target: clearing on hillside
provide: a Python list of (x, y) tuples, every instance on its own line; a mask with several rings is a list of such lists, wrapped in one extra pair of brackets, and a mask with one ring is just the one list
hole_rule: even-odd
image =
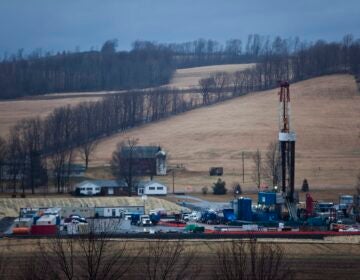
[(177, 69), (172, 79), (168, 85), (165, 86), (180, 88), (198, 87), (198, 83), (200, 79), (208, 77), (213, 74), (218, 72), (222, 72), (233, 73), (238, 71), (242, 71), (253, 67), (255, 66), (254, 62), (249, 64), (235, 64), (219, 65), (209, 66), (197, 67), (191, 68)]
[(50, 114), (55, 108), (62, 107), (68, 105), (75, 105), (81, 102), (88, 101), (96, 101), (100, 99), (100, 97), (82, 97), (72, 98), (67, 98), (56, 99), (42, 100), (24, 100), (4, 101), (0, 101), (0, 136), (4, 136), (8, 135), (10, 128), (16, 124), (19, 120), (34, 117), (44, 117)]

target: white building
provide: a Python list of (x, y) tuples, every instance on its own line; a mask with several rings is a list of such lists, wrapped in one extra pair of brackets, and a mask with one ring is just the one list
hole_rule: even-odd
[(167, 195), (167, 187), (164, 185), (158, 182), (154, 181), (148, 181), (146, 182), (140, 182), (138, 185), (138, 195)]
[(94, 196), (95, 195), (124, 195), (128, 193), (127, 189), (127, 185), (125, 181), (119, 180), (87, 180), (80, 183), (75, 186), (75, 194), (78, 195)]

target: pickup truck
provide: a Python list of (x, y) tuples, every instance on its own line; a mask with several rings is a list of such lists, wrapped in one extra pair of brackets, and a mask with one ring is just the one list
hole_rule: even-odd
[(141, 215), (139, 220), (138, 223), (139, 226), (151, 226), (152, 224), (151, 219), (150, 221), (150, 216), (148, 215)]

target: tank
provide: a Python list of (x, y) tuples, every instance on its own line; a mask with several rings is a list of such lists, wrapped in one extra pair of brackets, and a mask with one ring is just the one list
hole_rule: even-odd
[(244, 198), (242, 197), (238, 199), (238, 204), (237, 202), (238, 208), (238, 219), (240, 220), (251, 221), (252, 219), (252, 207), (251, 209), (252, 204), (252, 200), (249, 198)]
[(30, 228), (28, 227), (14, 227), (12, 231), (14, 235), (25, 235), (30, 233)]

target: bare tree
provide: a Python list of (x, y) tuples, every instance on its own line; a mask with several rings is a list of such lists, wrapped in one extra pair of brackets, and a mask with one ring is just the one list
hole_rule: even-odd
[(46, 243), (40, 240), (38, 244), (41, 258), (45, 266), (49, 268), (48, 275), (56, 275), (61, 279), (66, 279), (70, 280), (75, 279), (103, 280), (121, 279), (126, 278), (126, 274), (134, 263), (138, 256), (137, 252), (130, 254), (126, 241), (118, 240), (111, 240), (114, 232), (112, 228), (108, 228), (106, 223), (105, 228), (96, 226), (93, 222), (89, 227), (89, 233), (76, 236), (65, 236), (59, 235)]
[(263, 170), (262, 163), (262, 155), (260, 151), (258, 149), (253, 155), (254, 168), (253, 171), (252, 177), (256, 184), (259, 190), (261, 184), (262, 176), (262, 168)]
[(3, 247), (1, 248), (0, 249), (0, 280), (5, 279), (6, 279), (6, 272), (8, 265), (8, 260), (5, 255)]
[(280, 174), (281, 168), (281, 161), (278, 142), (277, 141), (273, 141), (269, 143), (265, 156), (265, 159), (263, 169), (264, 177), (268, 178), (271, 182), (273, 187), (277, 185), (280, 179), (281, 173)]
[(134, 181), (137, 176), (137, 171), (135, 168), (134, 160), (135, 154), (135, 148), (138, 142), (138, 139), (132, 138), (128, 138), (126, 141), (118, 143), (116, 149), (113, 153), (111, 163), (111, 167), (113, 175), (118, 179), (124, 179), (128, 186), (128, 195), (131, 197), (134, 186)]
[(40, 252), (33, 251), (30, 256), (28, 255), (22, 258), (21, 263), (17, 264), (18, 268), (16, 271), (12, 271), (11, 279), (24, 280), (40, 280), (55, 279), (53, 280), (68, 279), (60, 276), (61, 275), (53, 270), (54, 258), (51, 259), (51, 261), (48, 259), (44, 260)]
[(32, 193), (35, 193), (35, 188), (42, 184), (46, 183), (47, 178), (46, 173), (41, 155), (41, 150), (43, 143), (43, 123), (38, 116), (37, 118), (22, 120), (17, 125), (19, 131), (19, 135), (21, 147), (25, 155), (26, 164), (25, 165), (24, 176), (24, 180), (27, 187), (30, 187)]
[(3, 177), (5, 161), (7, 154), (7, 144), (5, 139), (0, 136), (0, 188), (2, 192), (4, 192), (3, 179), (4, 179)]
[(87, 170), (90, 158), (90, 157), (96, 149), (97, 145), (98, 145), (99, 141), (95, 140), (96, 141), (89, 141), (84, 143), (79, 146), (80, 155), (81, 157), (85, 162), (85, 167)]
[(209, 105), (211, 101), (210, 98), (210, 93), (213, 88), (215, 85), (214, 79), (211, 76), (210, 78), (206, 78), (202, 79), (199, 80), (199, 84), (201, 89), (202, 97), (202, 101), (203, 105)]
[(178, 279), (195, 279), (200, 271), (200, 266), (198, 265), (194, 266), (192, 265), (196, 258), (194, 251), (187, 247), (186, 249), (184, 241), (178, 240), (173, 241), (163, 240), (156, 240), (152, 241), (149, 241), (144, 249), (145, 267), (142, 271), (142, 279), (153, 280)]
[(8, 168), (7, 172), (11, 180), (13, 191), (13, 195), (16, 196), (17, 190), (16, 188), (19, 180), (23, 180), (23, 174), (25, 162), (25, 159), (20, 139), (18, 126), (17, 128), (16, 126), (11, 129), (10, 134), (8, 140), (8, 149), (7, 154), (8, 158), (7, 162)]
[(219, 73), (215, 73), (212, 77), (214, 81), (214, 85), (217, 96), (217, 102), (218, 102), (224, 99), (223, 96), (223, 92), (224, 90), (227, 86), (229, 82), (229, 75), (225, 72), (217, 72)]
[(69, 183), (71, 172), (71, 168), (74, 157), (74, 150), (70, 148), (65, 150), (60, 149), (58, 150), (53, 152), (50, 157), (50, 161), (52, 166), (54, 183), (59, 193), (64, 192)]
[(357, 175), (355, 186), (355, 188), (358, 196), (359, 194), (360, 196), (360, 171)]
[(221, 280), (239, 279), (244, 280), (278, 280), (293, 279), (293, 272), (288, 268), (284, 264), (285, 255), (283, 249), (278, 245), (271, 243), (262, 243), (256, 241), (256, 239), (251, 239), (249, 240), (240, 240), (224, 241), (215, 245), (209, 245), (216, 253), (216, 259), (213, 272), (213, 278)]

